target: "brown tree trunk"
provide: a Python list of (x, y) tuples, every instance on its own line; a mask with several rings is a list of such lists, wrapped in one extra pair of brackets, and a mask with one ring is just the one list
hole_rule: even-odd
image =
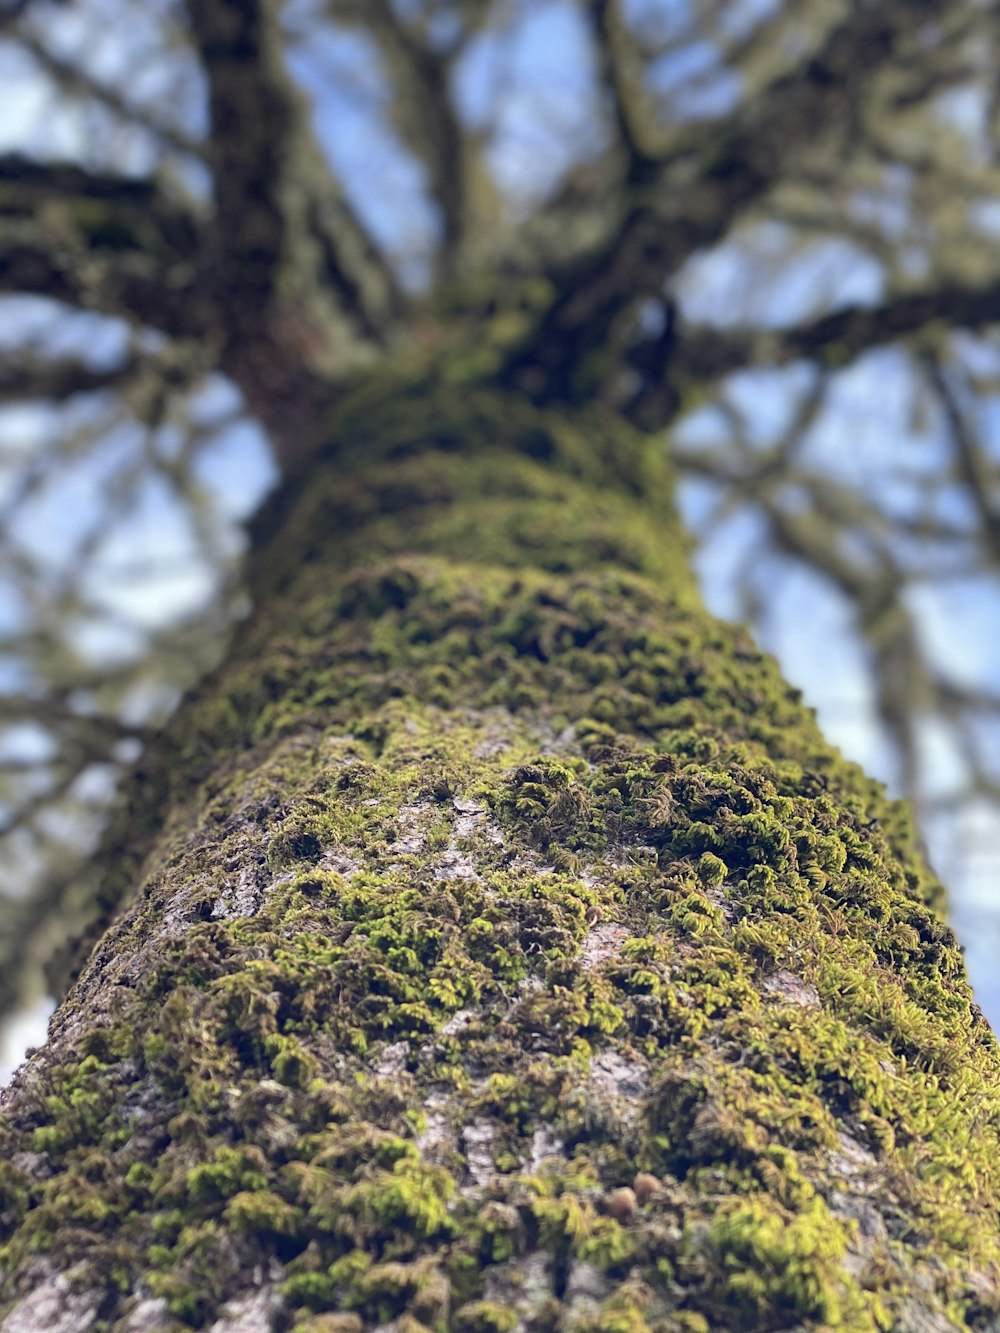
[(253, 569), (256, 609), (223, 668), (186, 704), (135, 778), (129, 807), (106, 851), (105, 905), (129, 893), (53, 1020), (50, 1042), (26, 1064), (0, 1106), (3, 1333), (173, 1329), (509, 1333), (513, 1330), (903, 1329), (996, 1328), (1000, 1101), (996, 1042), (971, 1000), (957, 944), (936, 913), (939, 891), (916, 849), (907, 814), (822, 740), (809, 713), (742, 632), (712, 621), (697, 600), (659, 446), (597, 412), (539, 411), (512, 394), (464, 381), (458, 364), (451, 376), (371, 381), (340, 406), (327, 456), (287, 487), (259, 523)]

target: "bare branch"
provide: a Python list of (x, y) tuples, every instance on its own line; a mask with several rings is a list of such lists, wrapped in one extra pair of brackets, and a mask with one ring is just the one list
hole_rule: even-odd
[(205, 304), (196, 282), (201, 233), (199, 222), (188, 210), (167, 199), (152, 180), (94, 174), (72, 164), (46, 164), (15, 154), (0, 155), (0, 291), (36, 294), (140, 321), (176, 336), (199, 335), (206, 326)]
[(387, 346), (393, 329), (406, 313), (407, 300), (387, 259), (358, 216), (311, 137), (303, 133), (296, 146), (295, 180), (302, 207), (297, 220), (307, 241), (299, 241), (300, 247), (312, 246), (316, 252), (311, 264), (317, 284), (329, 287), (350, 322), (368, 342), (381, 348)]
[(270, 306), (273, 300), (284, 243), (284, 219), (281, 195), (289, 142), (294, 133), (297, 108), (281, 58), (279, 37), (270, 0), (189, 0), (186, 13), (208, 79), (211, 127), (206, 156), (214, 175), (216, 214), (216, 287), (229, 298), (240, 302), (240, 308)]
[(208, 79), (211, 121), (207, 159), (214, 176), (215, 214), (205, 258), (214, 305), (219, 312), (217, 335), (222, 368), (233, 378), (284, 458), (307, 451), (316, 440), (334, 381), (369, 360), (385, 345), (402, 305), (402, 297), (380, 253), (344, 200), (344, 195), (313, 143), (304, 104), (285, 71), (276, 0), (187, 0), (189, 23)]
[(28, 10), (32, 0), (4, 0), (0, 7), (0, 31), (16, 23)]
[(844, 20), (834, 25), (817, 51), (793, 71), (778, 78), (722, 122), (681, 130), (661, 167), (654, 187), (633, 195), (619, 225), (601, 246), (552, 275), (557, 295), (534, 335), (511, 358), (507, 374), (536, 398), (571, 397), (580, 392), (579, 367), (584, 364), (594, 376), (594, 357), (614, 350), (614, 333), (623, 313), (641, 297), (661, 295), (666, 282), (696, 250), (717, 243), (738, 218), (795, 168), (800, 157), (814, 152), (817, 139), (850, 139), (862, 82), (880, 68), (905, 41), (944, 9), (943, 0), (897, 0), (877, 6), (855, 3)]
[(939, 324), (978, 330), (1000, 322), (1000, 279), (986, 285), (943, 284), (931, 290), (899, 294), (876, 306), (856, 306), (832, 312), (811, 322), (783, 330), (715, 330), (680, 324), (671, 370), (686, 377), (711, 380), (754, 365), (780, 365), (806, 358), (831, 369), (847, 364), (865, 351), (913, 336)]
[(193, 221), (190, 214), (171, 205), (163, 198), (154, 182), (145, 178), (99, 175), (72, 163), (43, 162), (15, 153), (0, 154), (0, 195), (6, 212), (13, 209), (19, 212), (28, 204), (37, 206), (53, 198), (75, 202), (86, 199), (113, 203), (123, 208), (148, 210), (163, 222), (169, 222), (189, 237)]
[(77, 359), (51, 359), (34, 357), (0, 364), (0, 404), (26, 399), (63, 401), (75, 395), (117, 388), (124, 384), (136, 371), (136, 363), (131, 360), (110, 368), (96, 369)]
[(415, 28), (401, 19), (390, 0), (367, 0), (364, 10), (364, 24), (379, 47), (394, 77), (395, 119), (408, 144), (428, 168), (431, 193), (439, 207), (442, 220), (442, 239), (438, 259), (439, 277), (450, 278), (460, 271), (470, 231), (470, 183), (469, 160), (474, 148), (459, 121), (450, 93), (451, 67), (459, 48), (439, 50), (422, 38)]
[(955, 452), (958, 472), (979, 518), (983, 541), (995, 561), (1000, 565), (1000, 511), (994, 502), (995, 478), (990, 476), (988, 465), (979, 444), (974, 437), (938, 357), (929, 351), (921, 357), (925, 370), (940, 399)]
[[(797, 464), (796, 456), (806, 430), (815, 422), (826, 399), (827, 377), (817, 376), (815, 384), (803, 398), (782, 437), (768, 449), (753, 448), (739, 437), (741, 419), (734, 418), (734, 449), (674, 451), (675, 464), (726, 485), (731, 505), (750, 502), (766, 521), (772, 546), (777, 552), (814, 571), (841, 591), (853, 607), (857, 630), (871, 653), (878, 710), (900, 757), (904, 790), (916, 797), (918, 790), (917, 720), (922, 707), (933, 697), (931, 672), (922, 650), (913, 613), (902, 594), (914, 571), (902, 568), (893, 545), (893, 524), (867, 497)], [(791, 506), (786, 497), (791, 486), (798, 495)], [(862, 539), (863, 545), (846, 542), (848, 536)]]
[(281, 304), (288, 267), (304, 263), (302, 234), (318, 233), (324, 243), (325, 280), (332, 283), (367, 336), (383, 336), (386, 310), (399, 295), (394, 283), (383, 271), (384, 290), (375, 294), (364, 277), (352, 271), (352, 260), (364, 265), (366, 271), (384, 261), (330, 179), (329, 167), (316, 152), (306, 122), (305, 107), (286, 73), (274, 0), (190, 0), (187, 13), (209, 83), (212, 127), (207, 155), (214, 177), (216, 203), (213, 278), (220, 300), (233, 310), (231, 334), (245, 340), (248, 317), (255, 328)]
[(21, 29), (17, 35), (18, 41), (44, 71), (53, 77), (62, 89), (98, 103), (117, 115), (123, 122), (140, 126), (165, 146), (188, 156), (201, 157), (205, 145), (176, 128), (164, 123), (111, 86), (98, 80), (75, 64), (54, 54), (39, 37)]
[(589, 0), (588, 9), (596, 40), (596, 48), (601, 79), (610, 101), (618, 141), (626, 160), (625, 183), (633, 188), (649, 181), (662, 159), (654, 140), (664, 135), (656, 135), (652, 109), (647, 102), (643, 86), (644, 73), (642, 52), (633, 40), (621, 13), (620, 0)]

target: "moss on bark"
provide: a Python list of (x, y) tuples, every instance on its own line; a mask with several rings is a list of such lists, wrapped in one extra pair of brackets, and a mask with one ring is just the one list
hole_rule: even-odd
[(658, 447), (608, 419), (546, 413), (457, 377), (364, 386), (341, 408), (327, 459), (285, 490), (259, 524), (254, 574), (257, 608), (223, 669), (187, 703), (142, 777), (108, 854), (105, 906), (130, 893), (1, 1109), (0, 1209), (6, 1333), (50, 1327), (103, 1330), (270, 1328), (308, 1333), (605, 1330), (984, 1328), (997, 1319), (1000, 1065), (904, 810), (823, 742), (808, 711), (741, 631), (714, 622), (698, 604)]

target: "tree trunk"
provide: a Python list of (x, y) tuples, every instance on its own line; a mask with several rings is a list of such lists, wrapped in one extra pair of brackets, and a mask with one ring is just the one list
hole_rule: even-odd
[(105, 850), (105, 907), (123, 904), (4, 1101), (0, 1129), (4, 1333), (174, 1329), (506, 1333), (512, 1330), (905, 1329), (998, 1328), (999, 1062), (994, 1038), (970, 998), (958, 946), (936, 914), (939, 890), (920, 857), (906, 813), (820, 738), (811, 715), (742, 631), (714, 622), (699, 605), (660, 447), (600, 412), (538, 411), (513, 394), (463, 381), (460, 364), (450, 376), (371, 381), (340, 404), (326, 456), (286, 487), (258, 524), (252, 574), (256, 606), (223, 668), (188, 701), (134, 779), (129, 808)]

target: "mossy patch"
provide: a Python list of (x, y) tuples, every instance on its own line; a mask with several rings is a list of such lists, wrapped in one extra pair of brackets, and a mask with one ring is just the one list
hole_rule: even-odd
[(203, 1327), (262, 1270), (275, 1274), (289, 1328), (350, 1333), (395, 1320), (397, 1331), (673, 1330), (903, 1327), (912, 1301), (929, 1317), (984, 1330), (997, 1315), (1000, 1061), (967, 989), (959, 947), (936, 913), (941, 890), (920, 856), (907, 813), (824, 743), (809, 713), (743, 633), (710, 620), (695, 600), (660, 456), (614, 422), (563, 420), (487, 392), (423, 400), (413, 385), (344, 404), (330, 472), (288, 489), (260, 525), (256, 611), (225, 666), (186, 705), (149, 767), (150, 790), (132, 801), (146, 868), (129, 908), (94, 953), (46, 1052), (13, 1091), (0, 1122), (0, 1221), (6, 1302), (28, 1291), (40, 1252), (106, 1293), (107, 1328), (121, 1328), (140, 1278), (181, 1329)]

